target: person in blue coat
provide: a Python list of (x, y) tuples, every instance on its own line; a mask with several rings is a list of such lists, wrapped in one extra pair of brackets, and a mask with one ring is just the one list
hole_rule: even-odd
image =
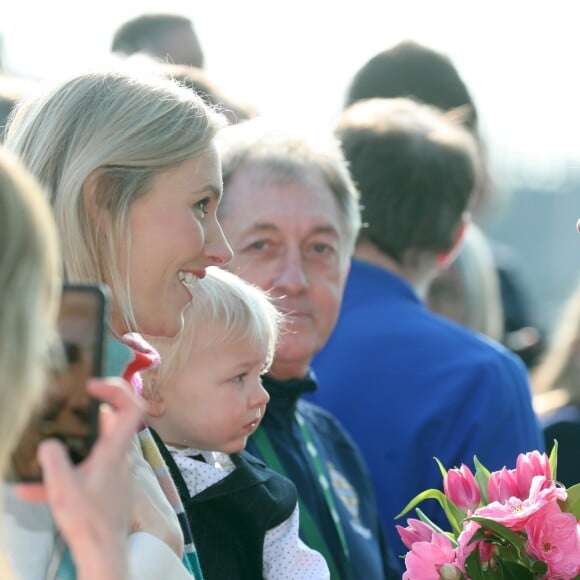
[(222, 130), (218, 139), (224, 182), (223, 210), (219, 220), (235, 255), (229, 268), (251, 283), (269, 292), (285, 320), (270, 370), (262, 380), (270, 398), (262, 423), (249, 440), (246, 448), (275, 470), (291, 479), (298, 490), (301, 540), (325, 556), (333, 580), (400, 578), (386, 548), (369, 473), (357, 447), (336, 419), (329, 413), (302, 399), (304, 394), (316, 389), (316, 381), (310, 370), (311, 357), (325, 344), (337, 318), (353, 245), (360, 223), (357, 193), (348, 173), (339, 145), (331, 136), (321, 140), (256, 119)]
[[(433, 275), (452, 258), (467, 224), (466, 213), (478, 180), (476, 145), (468, 132), (449, 114), (408, 99), (373, 99), (354, 104), (341, 115), (336, 130), (361, 196), (363, 227), (359, 234), (338, 323), (327, 343), (312, 364), (321, 385), (313, 399), (338, 417), (360, 447), (370, 469), (388, 543), (398, 556), (407, 552), (397, 535), (395, 517), (417, 493), (430, 488), (441, 488), (442, 479), (435, 457), (448, 469), (465, 463), (473, 469), (475, 456), (491, 470), (514, 466), (518, 453), (545, 448), (533, 407), (525, 365), (503, 346), (430, 311), (422, 301)], [(423, 505), (425, 513), (443, 528), (447, 521), (436, 500)]]

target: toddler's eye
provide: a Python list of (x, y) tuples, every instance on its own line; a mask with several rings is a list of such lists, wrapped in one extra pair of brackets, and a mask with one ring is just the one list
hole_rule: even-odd
[(238, 384), (242, 384), (243, 385), (247, 376), (247, 373), (243, 373), (234, 377), (234, 382)]

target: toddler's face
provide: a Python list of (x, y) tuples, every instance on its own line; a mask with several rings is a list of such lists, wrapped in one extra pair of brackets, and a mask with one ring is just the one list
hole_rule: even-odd
[(185, 447), (230, 453), (240, 452), (245, 446), (247, 439), (259, 425), (270, 397), (262, 385), (260, 377), (267, 358), (246, 340), (212, 345), (193, 350), (180, 376), (175, 377), (170, 385), (156, 385), (164, 400), (164, 413), (152, 424), (165, 442), (176, 447)]

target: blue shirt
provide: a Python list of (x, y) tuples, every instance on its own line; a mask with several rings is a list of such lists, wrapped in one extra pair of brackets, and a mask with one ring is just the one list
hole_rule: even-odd
[[(314, 359), (313, 367), (321, 386), (311, 398), (336, 416), (357, 443), (370, 469), (382, 521), (390, 548), (399, 556), (406, 552), (394, 524), (406, 525), (406, 517), (417, 517), (412, 513), (396, 522), (394, 518), (417, 493), (429, 488), (443, 489), (441, 474), (433, 458), (438, 457), (446, 468), (459, 467), (463, 462), (472, 468), (474, 454), (490, 471), (506, 466), (513, 469), (518, 453), (544, 449), (543, 438), (532, 408), (527, 372), (520, 360), (500, 345), (431, 312), (404, 279), (383, 269), (355, 260), (351, 268), (338, 323), (326, 346)], [(450, 528), (437, 502), (429, 500), (419, 507), (445, 530)]]

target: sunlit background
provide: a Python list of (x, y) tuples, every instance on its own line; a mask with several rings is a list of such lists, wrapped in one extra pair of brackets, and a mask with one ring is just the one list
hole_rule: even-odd
[(173, 12), (191, 17), (205, 54), (207, 72), (213, 80), (263, 112), (321, 127), (330, 127), (342, 105), (347, 84), (355, 71), (375, 53), (403, 39), (412, 39), (446, 53), (453, 60), (475, 99), (489, 150), (499, 203), (484, 225), (493, 236), (512, 245), (521, 258), (522, 279), (529, 286), (539, 322), (548, 329), (561, 302), (574, 285), (580, 271), (580, 236), (574, 233), (576, 220), (580, 215), (580, 36), (574, 1), (553, 0), (549, 2), (502, 1), (355, 1), (295, 0), (291, 2), (259, 1), (127, 0), (73, 3), (66, 0), (46, 2), (12, 1), (3, 11), (0, 27), (6, 71), (48, 79), (99, 64), (107, 57), (114, 30), (125, 20), (143, 12)]

